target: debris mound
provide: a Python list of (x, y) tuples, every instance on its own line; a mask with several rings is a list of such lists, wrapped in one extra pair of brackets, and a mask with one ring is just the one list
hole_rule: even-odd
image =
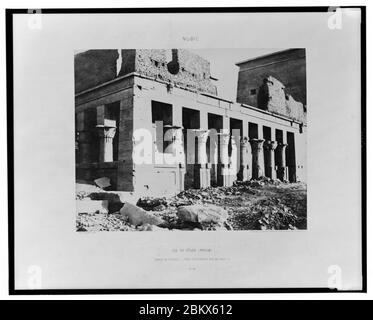
[[(202, 189), (187, 189), (172, 197), (164, 198), (143, 197), (137, 200), (137, 205), (122, 202), (116, 193), (94, 189), (90, 192), (81, 191), (77, 193), (77, 204), (87, 206), (78, 209), (76, 231), (124, 230), (129, 231), (161, 231), (184, 230), (284, 230), (307, 229), (307, 208), (306, 185), (302, 183), (294, 183), (282, 182), (277, 179), (263, 177), (255, 180), (234, 182), (232, 186), (222, 187), (210, 187)], [(108, 210), (98, 210), (92, 205), (101, 202), (109, 202)]]

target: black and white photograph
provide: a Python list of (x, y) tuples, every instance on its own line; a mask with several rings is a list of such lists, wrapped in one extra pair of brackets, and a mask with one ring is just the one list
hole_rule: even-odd
[[(366, 114), (365, 7), (246, 7), (98, 8), (6, 9), (8, 157), (8, 187), (11, 192), (8, 199), (9, 291), (10, 295), (79, 294), (135, 294), (228, 293), (253, 294), (366, 292)], [(137, 315), (151, 315), (153, 304), (138, 310)]]
[(115, 49), (89, 50), (76, 53), (74, 57), (75, 93), (75, 106), (77, 231), (245, 230), (286, 230), (307, 229), (306, 138), (307, 133), (306, 50), (302, 48), (283, 49), (215, 49), (211, 50), (161, 49)]

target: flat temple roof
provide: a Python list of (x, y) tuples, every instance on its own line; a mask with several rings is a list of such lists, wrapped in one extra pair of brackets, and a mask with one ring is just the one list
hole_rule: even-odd
[(301, 48), (288, 48), (290, 49), (286, 49), (277, 51), (267, 54), (259, 56), (254, 58), (250, 58), (236, 63), (234, 64), (238, 66), (244, 63), (248, 63), (247, 62), (259, 60), (264, 58), (272, 56), (289, 51), (298, 50)]

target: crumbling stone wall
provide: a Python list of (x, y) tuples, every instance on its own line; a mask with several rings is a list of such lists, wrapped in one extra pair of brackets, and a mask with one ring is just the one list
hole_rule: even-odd
[(306, 84), (306, 51), (302, 48), (296, 48), (281, 51), (245, 61), (236, 64), (239, 68), (237, 92), (237, 102), (257, 107), (257, 91), (261, 85), (263, 79), (271, 75), (283, 83), (295, 100), (307, 105)]
[(258, 108), (278, 114), (286, 116), (297, 121), (306, 122), (306, 111), (302, 103), (294, 100), (290, 93), (288, 93), (284, 85), (280, 81), (273, 77), (270, 76), (263, 79), (263, 83), (260, 87), (257, 96), (257, 104)]
[(162, 49), (158, 50), (140, 49), (136, 51), (136, 72), (152, 77), (171, 82), (181, 86), (216, 95), (217, 91), (216, 87), (212, 82), (210, 78), (210, 62), (191, 52), (183, 49)]
[(75, 92), (77, 93), (114, 79), (120, 76), (135, 72), (161, 80), (168, 81), (174, 84), (184, 87), (215, 95), (217, 94), (217, 89), (210, 79), (210, 62), (193, 53), (183, 49), (124, 49), (122, 50), (91, 50), (75, 55)]
[(75, 93), (77, 93), (114, 79), (117, 75), (116, 62), (119, 56), (118, 51), (116, 50), (89, 50), (75, 55), (74, 63), (75, 83)]

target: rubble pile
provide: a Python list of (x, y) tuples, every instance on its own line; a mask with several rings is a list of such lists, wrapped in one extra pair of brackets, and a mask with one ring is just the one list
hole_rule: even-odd
[(103, 231), (135, 231), (136, 228), (128, 224), (125, 218), (119, 214), (114, 214), (92, 213), (88, 213), (86, 214), (78, 214), (77, 219), (76, 225), (77, 231), (88, 231), (92, 232)]
[(232, 216), (230, 220), (235, 230), (247, 230), (248, 228), (251, 230), (292, 230), (297, 229), (296, 225), (298, 224), (299, 217), (291, 211), (289, 207), (276, 198), (270, 198), (268, 199), (260, 200), (258, 201), (250, 207), (250, 214), (246, 211), (239, 212)]
[(142, 208), (147, 211), (161, 211), (165, 209), (168, 205), (168, 202), (166, 198), (158, 198), (144, 197), (139, 199), (136, 205)]
[[(81, 193), (77, 194), (77, 200), (81, 201), (85, 199), (108, 201), (109, 213), (104, 212), (88, 213), (78, 213), (77, 226), (77, 231), (99, 231), (106, 230), (135, 231), (209, 230), (281, 230), (306, 229), (306, 186), (302, 184), (290, 184), (267, 178), (242, 182), (236, 181), (231, 187), (212, 187), (201, 189), (189, 189), (181, 192), (176, 196), (168, 198), (157, 198), (145, 197), (138, 199), (136, 205), (128, 203), (121, 203), (115, 193), (93, 193), (87, 194)], [(115, 212), (109, 208), (116, 208)]]
[(134, 226), (139, 226), (148, 224), (149, 225), (157, 225), (155, 226), (164, 225), (165, 221), (161, 218), (146, 211), (139, 207), (129, 203), (125, 203), (121, 209), (120, 212), (121, 215), (126, 218), (129, 223)]
[(185, 223), (188, 223), (196, 228), (204, 230), (216, 230), (217, 228), (222, 229), (231, 229), (231, 226), (227, 223), (228, 213), (226, 210), (221, 207), (214, 205), (191, 205), (187, 206), (182, 206), (178, 207), (177, 212), (177, 216), (179, 220)]
[(138, 199), (137, 206), (141, 207), (145, 210), (150, 211), (160, 211), (165, 210), (169, 207), (176, 207), (196, 204), (201, 203), (214, 203), (221, 202), (221, 200), (228, 196), (238, 196), (244, 194), (255, 195), (259, 193), (257, 189), (267, 185), (277, 186), (281, 184), (281, 181), (277, 179), (274, 180), (269, 178), (264, 177), (257, 180), (252, 180), (243, 182), (239, 181), (234, 182), (233, 186), (227, 187), (212, 187), (200, 189), (190, 189), (180, 192), (177, 196), (168, 199), (164, 198), (157, 198), (145, 197)]

